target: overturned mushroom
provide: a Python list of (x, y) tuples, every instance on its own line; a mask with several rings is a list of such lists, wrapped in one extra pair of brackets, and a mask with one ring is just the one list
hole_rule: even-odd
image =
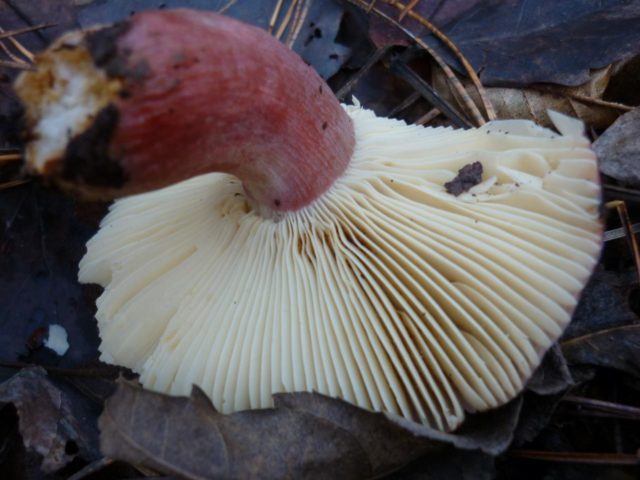
[[(195, 382), (222, 412), (271, 406), (273, 392), (314, 391), (341, 398), (368, 409), (395, 413), (444, 430), (454, 429), (467, 413), (497, 407), (517, 395), (551, 344), (562, 334), (601, 249), (597, 163), (578, 121), (552, 113), (559, 135), (523, 120), (499, 121), (468, 131), (419, 127), (380, 117), (358, 106), (340, 106), (321, 79), (294, 54), (259, 29), (210, 13), (178, 10), (137, 14), (124, 24), (64, 37), (39, 57), (37, 71), (24, 73), (15, 86), (25, 105), (33, 139), (27, 150), (31, 168), (58, 178), (65, 186), (100, 195), (129, 194), (177, 184), (115, 202), (80, 265), (80, 281), (104, 286), (97, 313), (103, 360), (133, 368), (147, 388), (178, 394), (187, 394)], [(70, 137), (61, 141), (62, 124)]]

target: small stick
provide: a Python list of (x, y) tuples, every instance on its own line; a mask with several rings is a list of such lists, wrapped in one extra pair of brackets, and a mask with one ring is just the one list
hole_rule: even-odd
[(4, 52), (12, 61), (26, 65), (29, 65), (29, 63), (13, 53), (7, 46), (3, 41), (0, 41), (0, 47)]
[(634, 454), (600, 453), (564, 452), (556, 452), (529, 450), (509, 450), (508, 455), (512, 457), (547, 461), (569, 463), (574, 463), (598, 465), (634, 466), (640, 464), (640, 457), (638, 453)]
[(390, 46), (385, 46), (375, 51), (370, 57), (369, 57), (364, 65), (337, 91), (336, 96), (338, 99), (342, 101), (346, 95), (352, 91), (356, 83), (358, 83), (369, 71), (374, 65), (384, 57), (391, 48)]
[[(8, 39), (20, 53), (24, 56), (32, 63), (34, 59), (34, 55), (16, 39), (11, 35)], [(0, 33), (11, 33), (6, 31), (0, 27)]]
[(11, 153), (9, 154), (0, 154), (0, 163), (6, 163), (14, 161), (18, 161), (22, 159), (22, 154), (18, 153)]
[(219, 10), (218, 9), (218, 13), (223, 14), (229, 9), (236, 3), (237, 3), (237, 0), (228, 0), (230, 1)]
[[(404, 7), (399, 16), (399, 21), (402, 22), (402, 21), (411, 10), (418, 4), (420, 0), (410, 0), (408, 4)], [(392, 1), (388, 3), (394, 4), (396, 0), (390, 0)]]
[[(604, 232), (604, 241), (606, 242), (622, 238), (626, 236), (626, 231), (624, 227), (620, 227), (615, 229), (609, 230)], [(631, 226), (631, 230), (635, 233), (640, 233), (640, 223), (636, 223)]]
[(15, 180), (7, 182), (0, 184), (0, 190), (4, 190), (18, 186), (19, 186), (27, 183), (31, 181), (28, 179), (18, 179), (20, 180)]
[(67, 368), (34, 364), (25, 362), (10, 362), (0, 361), (0, 368), (4, 368), (20, 370), (25, 368), (36, 367), (40, 367), (46, 370), (48, 374), (69, 377), (83, 377), (96, 378), (100, 377), (107, 378), (111, 378), (115, 377), (117, 372), (123, 371), (122, 369), (112, 366), (80, 368)]
[(419, 118), (415, 123), (415, 124), (420, 125), (424, 125), (429, 123), (441, 114), (441, 113), (440, 109), (434, 108)]
[(288, 8), (284, 18), (276, 34), (276, 38), (281, 39), (289, 24), (293, 15), (294, 10), (300, 0), (292, 0), (292, 1)]
[(611, 102), (581, 94), (567, 89), (559, 89), (542, 85), (532, 85), (527, 88), (545, 93), (560, 95), (576, 100), (582, 103), (591, 104), (623, 111), (627, 112), (633, 110), (634, 107), (615, 102)]
[(103, 457), (87, 465), (68, 478), (68, 480), (81, 480), (94, 474), (106, 467), (112, 464), (115, 461), (112, 459), (107, 457)]
[(459, 128), (470, 128), (471, 126), (468, 121), (461, 116), (458, 112), (443, 99), (439, 96), (437, 92), (412, 69), (401, 61), (393, 61), (390, 69), (408, 83), (430, 102), (433, 106), (439, 109), (444, 114)]
[(290, 30), (286, 43), (289, 48), (293, 48), (293, 46), (298, 37), (302, 27), (308, 14), (311, 4), (311, 0), (304, 0), (304, 3), (299, 3), (300, 7), (296, 11), (292, 27)]
[(631, 189), (609, 184), (603, 184), (604, 190), (613, 192), (619, 195), (624, 195), (637, 198), (634, 201), (640, 200), (640, 190)]
[(625, 201), (616, 200), (606, 203), (607, 208), (616, 208), (623, 227), (625, 231), (625, 235), (628, 240), (635, 266), (638, 280), (640, 283), (640, 247), (638, 244), (627, 208)]
[(43, 24), (35, 26), (31, 26), (19, 29), (9, 31), (5, 31), (0, 28), (1, 32), (0, 35), (0, 39), (10, 38), (10, 37), (42, 29), (48, 28), (56, 24), (50, 23), (52, 24)]
[(273, 33), (273, 30), (275, 26), (278, 17), (279, 17), (284, 1), (285, 0), (278, 0), (271, 17), (268, 24), (268, 28), (267, 30), (269, 33)]
[(622, 417), (626, 419), (640, 420), (640, 407), (636, 407), (622, 404), (577, 396), (568, 395), (562, 398), (562, 402), (572, 403), (582, 408), (614, 415), (619, 418)]
[(34, 68), (30, 64), (22, 62), (8, 61), (4, 60), (0, 60), (0, 67), (22, 70), (33, 70)]
[(411, 94), (406, 98), (399, 104), (386, 114), (387, 117), (392, 117), (397, 114), (414, 104), (417, 100), (421, 98), (420, 93), (416, 91)]

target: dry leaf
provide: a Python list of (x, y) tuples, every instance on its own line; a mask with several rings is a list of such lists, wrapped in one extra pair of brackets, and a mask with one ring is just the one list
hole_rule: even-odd
[[(528, 88), (486, 88), (487, 94), (496, 111), (497, 117), (501, 119), (521, 118), (530, 119), (541, 125), (548, 127), (554, 127), (546, 112), (552, 110), (580, 119), (588, 125), (598, 129), (604, 129), (613, 123), (624, 110), (613, 106), (604, 106), (600, 102), (611, 78), (612, 66), (603, 69), (593, 72), (588, 82), (577, 87), (564, 87), (556, 85), (532, 86)], [(446, 100), (463, 108), (463, 104), (458, 103), (441, 69), (434, 68), (432, 82), (434, 87)], [(464, 80), (463, 84), (476, 104), (481, 104), (477, 91), (469, 81)]]
[(191, 397), (173, 397), (148, 391), (121, 381), (116, 392), (107, 402), (100, 420), (102, 450), (105, 455), (163, 473), (190, 479), (213, 478), (367, 478), (388, 473), (418, 458), (431, 455), (442, 460), (460, 458), (463, 451), (480, 449), (489, 454), (496, 455), (504, 451), (511, 441), (520, 409), (520, 399), (493, 411), (471, 416), (457, 434), (446, 434), (400, 418), (392, 418), (358, 408), (343, 401), (312, 393), (281, 394), (274, 396), (275, 408), (239, 412), (227, 415), (219, 413), (199, 389), (194, 388)]
[(37, 367), (22, 370), (0, 385), (0, 406), (13, 403), (19, 418), (19, 430), (26, 448), (34, 451), (42, 456), (41, 468), (46, 473), (55, 472), (71, 462), (79, 451), (87, 447), (90, 443), (83, 433), (85, 427), (73, 412), (69, 401), (64, 394), (50, 382), (44, 369)]
[(594, 144), (594, 148), (600, 161), (600, 170), (605, 174), (631, 187), (640, 188), (640, 107), (622, 116), (608, 129), (600, 136)]

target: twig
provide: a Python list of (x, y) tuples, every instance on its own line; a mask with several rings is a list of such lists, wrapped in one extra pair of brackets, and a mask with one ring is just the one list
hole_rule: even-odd
[(414, 123), (418, 125), (425, 125), (429, 123), (441, 114), (440, 110), (436, 108), (432, 108), (431, 110), (422, 116), (417, 120)]
[(284, 1), (285, 0), (278, 0), (275, 6), (269, 21), (267, 30), (269, 33), (273, 33), (274, 28), (281, 11)]
[[(412, 9), (416, 2), (406, 6), (395, 0), (389, 3), (425, 27), (450, 49), (462, 64), (478, 92), (481, 99), (489, 120), (495, 120), (497, 117), (493, 106), (476, 72), (459, 48), (440, 30), (428, 20), (418, 13), (413, 11)], [(401, 16), (400, 21), (403, 21)]]
[(8, 154), (0, 154), (0, 164), (2, 163), (6, 163), (14, 161), (18, 161), (22, 159), (22, 155), (19, 153), (12, 153)]
[(286, 44), (289, 48), (293, 48), (293, 46), (298, 37), (302, 27), (307, 17), (311, 4), (311, 0), (304, 0), (304, 3), (299, 3), (299, 8), (296, 9), (296, 12), (294, 17), (293, 24), (289, 32)]
[(281, 39), (289, 24), (293, 15), (293, 13), (299, 1), (300, 0), (292, 0), (292, 1), (288, 8), (284, 18), (279, 27), (275, 36), (276, 38)]
[(391, 63), (391, 70), (397, 74), (407, 82), (430, 102), (433, 106), (437, 108), (458, 127), (463, 128), (470, 128), (471, 126), (457, 111), (438, 95), (432, 87), (427, 83), (413, 70), (403, 62), (397, 60)]
[[(619, 227), (619, 228), (608, 230), (604, 232), (604, 241), (606, 242), (622, 238), (626, 236), (626, 231), (624, 227)], [(631, 226), (631, 230), (635, 233), (640, 233), (640, 223), (636, 223)]]
[[(474, 119), (477, 125), (482, 125), (486, 123), (478, 108), (472, 100), (469, 94), (464, 88), (462, 84), (451, 69), (437, 53), (426, 43), (393, 19), (377, 8), (373, 8), (372, 11), (396, 28), (402, 31), (403, 33), (431, 55), (438, 64), (453, 87), (455, 92), (460, 96), (464, 105), (468, 108)], [(347, 0), (351, 3), (362, 8), (362, 0)]]
[[(420, 0), (410, 0), (408, 4), (403, 8), (399, 16), (399, 21), (402, 22), (402, 21), (409, 12), (418, 4)], [(393, 0), (390, 2), (392, 5), (396, 2)]]
[(640, 284), (640, 247), (638, 244), (627, 208), (624, 201), (614, 200), (605, 204), (609, 208), (616, 208), (627, 238), (634, 262), (638, 281)]
[(113, 378), (117, 372), (123, 371), (121, 369), (112, 366), (102, 367), (76, 368), (67, 368), (34, 364), (25, 362), (10, 362), (0, 361), (0, 368), (19, 369), (34, 367), (40, 367), (45, 369), (49, 374), (70, 377), (85, 377), (94, 378), (98, 377), (109, 378)]
[(0, 41), (0, 47), (5, 54), (13, 61), (20, 64), (29, 65), (29, 63), (18, 56), (18, 55), (14, 54), (4, 42)]
[(563, 452), (556, 452), (529, 450), (509, 450), (508, 455), (512, 457), (556, 462), (573, 463), (600, 465), (634, 466), (640, 464), (640, 457), (638, 453), (634, 454), (602, 453)]
[(31, 181), (30, 179), (17, 179), (19, 180), (15, 180), (3, 183), (0, 184), (0, 190), (4, 190), (16, 187), (27, 183)]
[(33, 70), (33, 68), (30, 64), (23, 62), (0, 60), (0, 67), (13, 69), (24, 70)]
[(421, 94), (417, 91), (412, 93), (385, 115), (388, 117), (392, 117), (397, 114), (414, 104), (418, 100), (421, 98)]
[[(21, 54), (25, 57), (32, 63), (34, 59), (34, 55), (16, 39), (12, 35), (7, 38)], [(0, 27), (0, 33), (11, 33), (6, 31)]]
[(582, 103), (591, 104), (623, 111), (627, 112), (633, 110), (634, 107), (615, 102), (611, 102), (586, 95), (563, 88), (555, 88), (543, 85), (531, 85), (527, 88), (545, 93), (549, 93), (564, 96), (578, 101)]
[(603, 184), (604, 190), (616, 193), (618, 195), (623, 195), (633, 197), (636, 201), (640, 201), (640, 190), (631, 189), (609, 184)]
[(238, 0), (229, 0), (228, 3), (219, 10), (218, 9), (218, 13), (223, 14), (231, 8)]
[(81, 480), (95, 473), (112, 464), (115, 461), (112, 459), (107, 457), (103, 457), (87, 465), (68, 478), (68, 480)]
[(386, 55), (391, 48), (390, 46), (385, 46), (375, 51), (375, 52), (369, 57), (364, 65), (336, 92), (336, 97), (342, 101), (347, 94), (351, 92), (354, 87), (369, 71), (372, 67)]
[(52, 23), (50, 24), (43, 24), (35, 26), (31, 26), (19, 29), (9, 31), (5, 31), (0, 28), (2, 31), (0, 34), (0, 39), (9, 38), (13, 36), (31, 32), (34, 31), (51, 27), (56, 25)]
[(582, 411), (588, 410), (597, 413), (604, 413), (611, 417), (632, 420), (640, 420), (640, 407), (636, 407), (622, 404), (577, 396), (568, 395), (562, 398), (563, 402), (574, 404)]

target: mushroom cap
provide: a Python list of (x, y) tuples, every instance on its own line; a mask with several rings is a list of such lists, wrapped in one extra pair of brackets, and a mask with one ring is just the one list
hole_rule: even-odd
[[(456, 428), (467, 413), (495, 408), (516, 396), (570, 320), (580, 294), (596, 262), (601, 248), (600, 191), (596, 160), (577, 120), (551, 113), (560, 135), (524, 120), (495, 121), (477, 129), (424, 128), (377, 116), (355, 105), (345, 108), (355, 124), (356, 148), (348, 169), (325, 194), (303, 209), (264, 219), (249, 207), (238, 179), (223, 173), (206, 174), (158, 191), (117, 200), (95, 235), (80, 266), (80, 281), (101, 284), (105, 290), (97, 302), (102, 360), (134, 369), (147, 389), (184, 395), (197, 383), (223, 413), (271, 406), (274, 392), (313, 391), (340, 398), (367, 409), (394, 413), (445, 431)], [(477, 162), (483, 166), (482, 181), (457, 197), (444, 188), (462, 167)]]

